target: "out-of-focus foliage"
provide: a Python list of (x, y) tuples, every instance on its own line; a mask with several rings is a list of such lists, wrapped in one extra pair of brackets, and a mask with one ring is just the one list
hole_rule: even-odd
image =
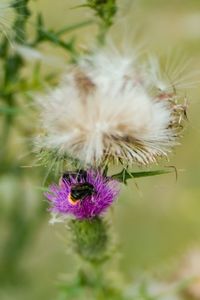
[[(48, 214), (41, 193), (41, 183), (46, 179), (51, 182), (51, 177), (47, 176), (47, 169), (41, 167), (32, 151), (31, 140), (38, 122), (34, 113), (33, 96), (34, 92), (40, 92), (50, 85), (55, 85), (59, 76), (64, 70), (66, 63), (76, 59), (77, 52), (86, 50), (84, 44), (93, 44), (93, 36), (98, 34), (93, 12), (85, 8), (70, 9), (82, 5), (84, 1), (60, 0), (56, 1), (46, 0), (31, 1), (19, 0), (14, 8), (15, 20), (8, 37), (2, 36), (0, 42), (0, 135), (1, 139), (0, 158), (0, 260), (0, 300), (45, 299), (56, 299), (58, 282), (63, 281), (61, 299), (65, 299), (69, 293), (68, 299), (116, 299), (125, 299), (120, 293), (116, 295), (116, 289), (110, 284), (98, 281), (98, 275), (91, 270), (91, 278), (87, 278), (83, 272), (75, 281), (75, 273), (79, 262), (69, 250), (71, 241), (65, 228), (59, 225), (53, 227), (48, 224)], [(135, 282), (139, 272), (156, 270), (162, 278), (175, 273), (179, 257), (189, 247), (200, 242), (200, 190), (199, 186), (200, 170), (199, 152), (200, 140), (199, 114), (200, 110), (199, 97), (200, 91), (198, 73), (191, 77), (186, 74), (184, 81), (185, 93), (191, 101), (188, 113), (189, 123), (182, 141), (183, 146), (177, 149), (170, 164), (178, 169), (178, 181), (176, 182), (172, 174), (137, 180), (136, 178), (129, 185), (115, 209), (115, 213), (112, 217), (115, 229), (119, 234), (119, 247), (123, 255), (119, 263), (128, 285)], [(145, 50), (156, 50), (159, 56), (165, 52), (173, 72), (179, 71), (176, 67), (186, 56), (190, 70), (198, 70), (200, 66), (200, 4), (198, 0), (183, 1), (175, 0), (166, 1), (154, 0), (146, 0), (138, 1), (123, 0), (118, 1), (121, 13), (117, 16), (118, 21), (111, 31), (118, 41), (120, 35), (128, 35), (123, 38), (129, 40), (131, 52), (132, 40), (137, 40), (138, 34), (148, 38), (145, 45)], [(110, 266), (105, 266), (113, 281), (121, 282)], [(152, 299), (141, 289), (140, 299)], [(97, 295), (91, 295), (91, 288), (96, 287)], [(70, 288), (64, 283), (72, 281)], [(133, 297), (138, 297), (134, 290)], [(163, 162), (164, 167), (170, 163)]]

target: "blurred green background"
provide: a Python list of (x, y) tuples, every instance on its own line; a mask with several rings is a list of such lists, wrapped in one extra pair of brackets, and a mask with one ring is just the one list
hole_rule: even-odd
[[(124, 189), (121, 197), (111, 214), (115, 230), (118, 236), (121, 257), (119, 261), (119, 267), (125, 275), (126, 280), (130, 282), (137, 276), (138, 272), (164, 270), (174, 265), (185, 251), (190, 247), (200, 244), (200, 189), (199, 185), (200, 177), (200, 124), (199, 120), (200, 108), (200, 74), (196, 73), (200, 67), (200, 0), (141, 0), (135, 1), (119, 0), (120, 10), (116, 25), (112, 28), (112, 33), (117, 40), (124, 39), (132, 46), (137, 39), (144, 40), (146, 52), (154, 51), (159, 55), (165, 53), (167, 58), (172, 59), (173, 64), (185, 57), (189, 64), (188, 70), (196, 72), (192, 79), (183, 81), (187, 87), (183, 90), (189, 99), (188, 120), (181, 146), (175, 149), (169, 162), (162, 162), (162, 165), (174, 165), (179, 171), (177, 183), (173, 174), (137, 180), (138, 188), (134, 182)], [(48, 224), (49, 216), (46, 204), (38, 188), (42, 183), (46, 170), (38, 167), (33, 167), (35, 158), (31, 153), (31, 139), (34, 133), (34, 129), (37, 125), (37, 118), (31, 115), (31, 105), (20, 99), (19, 104), (23, 108), (11, 125), (6, 156), (1, 160), (0, 171), (0, 254), (1, 261), (0, 278), (0, 299), (4, 300), (43, 299), (55, 299), (59, 279), (70, 275), (75, 270), (76, 262), (68, 250), (70, 246), (64, 226), (58, 225), (52, 226)], [(64, 0), (40, 0), (29, 2), (34, 13), (42, 11), (48, 28), (58, 29), (68, 24), (87, 19), (92, 17), (91, 12), (86, 9), (70, 9), (82, 1)], [(92, 34), (96, 32), (95, 26), (90, 26), (76, 31), (77, 40), (81, 48), (94, 42)], [(64, 53), (47, 44), (39, 49), (46, 55), (52, 55), (66, 59)], [(35, 28), (31, 18), (29, 24), (29, 35), (33, 34)], [(58, 73), (64, 70), (56, 64), (55, 68)], [(43, 68), (55, 69), (53, 63)], [(190, 88), (191, 82), (195, 83), (194, 88)], [(4, 125), (0, 120), (0, 127)]]

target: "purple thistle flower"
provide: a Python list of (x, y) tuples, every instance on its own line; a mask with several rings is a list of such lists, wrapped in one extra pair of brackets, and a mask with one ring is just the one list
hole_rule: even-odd
[(78, 219), (90, 219), (103, 213), (113, 202), (116, 199), (119, 192), (119, 183), (115, 180), (110, 177), (105, 177), (100, 173), (93, 170), (86, 171), (82, 171), (74, 173), (68, 173), (64, 174), (59, 183), (59, 185), (54, 184), (50, 186), (49, 192), (44, 194), (50, 202), (52, 206), (50, 210), (56, 213), (60, 213), (64, 215), (69, 214), (74, 216)]

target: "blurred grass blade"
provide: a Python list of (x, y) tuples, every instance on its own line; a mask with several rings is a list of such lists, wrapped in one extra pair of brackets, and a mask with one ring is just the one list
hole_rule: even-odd
[(34, 188), (37, 190), (43, 192), (48, 192), (49, 190), (49, 188), (45, 187), (38, 186)]
[(70, 8), (70, 9), (74, 9), (85, 8), (92, 7), (88, 4), (79, 4), (81, 5), (77, 5)]
[(16, 107), (3, 106), (1, 107), (0, 108), (0, 114), (10, 115), (14, 115), (20, 113), (21, 111), (20, 109)]

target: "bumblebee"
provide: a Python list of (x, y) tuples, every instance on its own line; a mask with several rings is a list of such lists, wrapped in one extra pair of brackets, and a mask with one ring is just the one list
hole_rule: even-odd
[(83, 183), (79, 183), (72, 185), (70, 193), (68, 197), (68, 201), (73, 205), (77, 205), (77, 204), (82, 202), (86, 197), (91, 196), (95, 193), (95, 189), (93, 185), (87, 182)]
[[(63, 180), (65, 180), (71, 183), (72, 183), (72, 185), (70, 193), (68, 197), (68, 201), (73, 205), (77, 205), (77, 204), (82, 202), (86, 197), (91, 196), (94, 194), (95, 194), (95, 189), (93, 185), (87, 182), (87, 172), (83, 170), (80, 170), (76, 172), (65, 172), (62, 176), (60, 180), (60, 184), (62, 184)], [(78, 182), (74, 184), (71, 181), (72, 178), (76, 180)], [(85, 181), (86, 182), (81, 182), (81, 181)]]

